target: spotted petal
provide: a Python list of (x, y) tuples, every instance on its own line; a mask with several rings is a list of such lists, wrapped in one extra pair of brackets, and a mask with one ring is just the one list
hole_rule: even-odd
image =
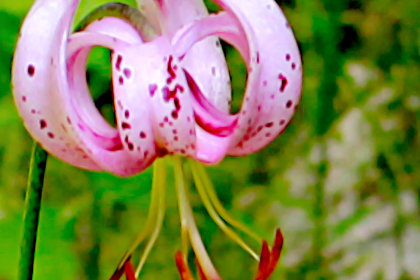
[[(122, 176), (128, 176), (139, 172), (145, 168), (151, 163), (152, 159), (144, 161), (133, 160), (129, 149), (125, 149), (118, 131), (108, 125), (94, 106), (90, 96), (83, 76), (85, 71), (81, 71), (85, 65), (87, 54), (87, 49), (95, 45), (99, 45), (114, 49), (118, 49), (130, 43), (119, 38), (108, 34), (92, 33), (79, 34), (69, 40), (69, 34), (74, 14), (79, 2), (78, 0), (69, 1), (61, 0), (54, 1), (38, 0), (34, 5), (24, 22), (14, 58), (13, 69), (13, 82), (15, 99), (18, 109), (24, 120), (27, 128), (33, 137), (42, 144), (45, 149), (63, 160), (80, 167), (97, 170), (106, 170)], [(78, 54), (73, 56), (75, 50), (81, 50)], [(120, 31), (125, 34), (126, 26)]]
[[(270, 0), (257, 1), (219, 0), (215, 1), (222, 6), (225, 11), (215, 16), (209, 16), (190, 23), (180, 30), (174, 37), (173, 42), (175, 50), (180, 54), (187, 53), (190, 47), (208, 36), (217, 35), (234, 45), (242, 55), (247, 65), (248, 79), (241, 110), (237, 115), (237, 124), (231, 135), (222, 137), (207, 129), (202, 130), (198, 137), (199, 154), (208, 154), (212, 151), (206, 151), (208, 138), (212, 135), (212, 143), (227, 151), (230, 155), (242, 155), (257, 151), (272, 141), (276, 136), (282, 132), (292, 117), (300, 96), (302, 77), (301, 61), (299, 51), (291, 29), (285, 17), (274, 1)], [(205, 89), (197, 88), (206, 96), (211, 95), (204, 93)], [(224, 115), (220, 110), (219, 115)], [(195, 79), (193, 74), (191, 79)]]
[[(203, 89), (203, 93), (212, 104), (221, 110), (225, 112), (229, 111), (231, 97), (230, 84), (230, 78), (221, 46), (217, 38), (207, 38), (196, 44), (183, 59), (183, 67), (189, 71), (195, 78), (196, 83)], [(162, 33), (166, 36), (170, 38), (181, 28), (185, 25), (197, 19), (203, 18), (209, 14), (202, 0), (138, 0), (139, 6), (144, 7), (151, 17), (157, 18)]]

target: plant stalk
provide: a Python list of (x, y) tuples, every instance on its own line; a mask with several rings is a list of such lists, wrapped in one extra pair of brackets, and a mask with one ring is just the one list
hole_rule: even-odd
[(35, 256), (37, 232), (38, 228), (44, 179), (48, 153), (39, 145), (36, 141), (33, 146), (30, 164), (26, 195), (23, 229), (21, 244), (18, 277), (19, 280), (29, 280), (33, 278), (33, 273)]

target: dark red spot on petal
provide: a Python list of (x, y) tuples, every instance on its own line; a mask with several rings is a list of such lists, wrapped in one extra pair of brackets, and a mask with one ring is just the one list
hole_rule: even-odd
[(145, 139), (147, 137), (146, 133), (142, 131), (143, 132), (140, 132), (139, 136), (141, 137), (139, 138)]
[(171, 116), (173, 117), (171, 118), (178, 119), (179, 116), (177, 111), (172, 111)]
[(123, 75), (124, 73), (125, 77), (129, 79), (131, 77), (132, 73), (130, 69), (126, 68), (123, 70)]
[(292, 107), (293, 103), (290, 99), (286, 104), (286, 108), (288, 108)]
[(270, 122), (265, 125), (268, 129), (269, 128), (271, 127), (275, 124), (273, 122)]
[(47, 122), (43, 119), (41, 119), (40, 122), (40, 127), (41, 129), (45, 129), (47, 126)]
[(152, 98), (154, 96), (158, 88), (159, 87), (155, 84), (150, 84), (149, 87), (149, 92)]
[(122, 76), (120, 76), (119, 79), (119, 84), (122, 85), (124, 84), (124, 80)]
[(286, 54), (286, 60), (289, 61), (290, 61), (291, 58), (290, 54)]
[(128, 144), (127, 142), (128, 148), (131, 152), (132, 151), (134, 150), (134, 146), (133, 143), (129, 142)]
[(31, 63), (29, 66), (28, 64), (27, 72), (30, 77), (33, 77), (35, 74), (35, 68)]
[(285, 89), (287, 85), (288, 81), (286, 77), (281, 74), (280, 73), (279, 78), (281, 81), (280, 91), (283, 92), (284, 92)]
[(174, 79), (176, 78), (176, 73), (172, 63), (173, 63), (173, 58), (172, 54), (169, 58), (168, 64), (167, 66), (167, 70), (171, 78)]
[(121, 125), (121, 126), (123, 130), (127, 129), (131, 129), (131, 125), (129, 123), (123, 122)]
[(117, 58), (116, 63), (115, 65), (117, 70), (119, 71), (121, 70), (121, 66), (122, 60), (123, 59), (121, 55), (118, 55)]
[(47, 134), (49, 138), (54, 139), (55, 137), (55, 136), (52, 132), (48, 132)]
[(27, 101), (27, 97), (26, 96), (22, 96), (22, 101), (25, 102)]
[(129, 118), (130, 114), (130, 113), (127, 109), (124, 114), (125, 118)]
[(174, 100), (174, 104), (177, 111), (178, 109), (178, 112), (181, 108), (180, 102), (178, 98), (175, 98)]

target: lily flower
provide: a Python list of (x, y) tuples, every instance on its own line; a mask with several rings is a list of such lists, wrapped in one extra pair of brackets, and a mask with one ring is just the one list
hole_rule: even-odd
[[(164, 213), (165, 164), (157, 158), (172, 154), (179, 201), (183, 242), (182, 255), (185, 261), (189, 243), (196, 256), (203, 279), (220, 279), (201, 241), (188, 200), (188, 192), (183, 175), (185, 169), (178, 155), (193, 159), (189, 166), (192, 171), (196, 187), (210, 215), (223, 231), (256, 259), (260, 258), (231, 228), (236, 228), (262, 241), (229, 215), (218, 200), (210, 181), (201, 165), (197, 163), (216, 164), (226, 156), (240, 156), (259, 151), (282, 133), (291, 119), (299, 101), (302, 82), (302, 65), (298, 48), (292, 30), (281, 10), (273, 0), (214, 0), (221, 8), (221, 12), (209, 14), (202, 0), (139, 0), (139, 9), (121, 4), (109, 4), (93, 12), (76, 32), (72, 30), (73, 19), (80, 0), (36, 0), (22, 26), (13, 62), (13, 84), (15, 103), (29, 133), (51, 154), (75, 166), (96, 171), (107, 171), (122, 177), (138, 174), (155, 162), (155, 175), (149, 220), (145, 229), (126, 253), (116, 271), (116, 275), (133, 270), (126, 265), (139, 243), (149, 236), (149, 241), (135, 273), (136, 278), (159, 232)], [(95, 45), (111, 49), (113, 96), (117, 127), (109, 125), (94, 105), (86, 80), (86, 66), (89, 53)], [(234, 46), (242, 56), (247, 68), (247, 83), (240, 112), (230, 114), (231, 91), (229, 75), (219, 38)], [(277, 262), (280, 250), (278, 233), (271, 254), (265, 242), (261, 254), (260, 271), (256, 279), (266, 279)], [(178, 267), (186, 267), (177, 254)]]

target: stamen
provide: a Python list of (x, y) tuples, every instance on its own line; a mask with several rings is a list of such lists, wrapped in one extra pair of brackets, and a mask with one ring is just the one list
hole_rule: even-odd
[(202, 241), (193, 216), (191, 207), (188, 199), (184, 176), (182, 166), (181, 159), (178, 157), (173, 157), (175, 181), (178, 197), (180, 212), (181, 221), (185, 220), (186, 227), (190, 239), (191, 245), (196, 256), (198, 261), (203, 269), (204, 274), (208, 277), (213, 280), (219, 280), (221, 279), (209, 257)]
[(247, 235), (252, 238), (260, 244), (264, 240), (242, 223), (229, 214), (229, 213), (224, 207), (218, 198), (211, 180), (202, 164), (194, 161), (190, 161), (191, 165), (195, 167), (200, 177), (211, 201), (214, 207), (220, 216), (229, 224), (233, 227), (241, 231)]
[(155, 166), (153, 176), (153, 184), (152, 188), (157, 190), (157, 195), (159, 199), (156, 219), (156, 224), (151, 236), (146, 246), (138, 266), (136, 270), (136, 277), (138, 277), (141, 271), (142, 267), (143, 267), (150, 252), (156, 241), (162, 227), (163, 222), (165, 214), (165, 209), (166, 209), (165, 205), (166, 183), (166, 166), (163, 160), (157, 160), (154, 166)]
[(221, 218), (215, 209), (210, 199), (204, 184), (202, 177), (201, 178), (196, 164), (192, 164), (192, 170), (193, 176), (197, 190), (201, 198), (206, 209), (210, 216), (213, 220), (225, 234), (235, 242), (253, 257), (257, 261), (259, 261), (259, 257), (257, 253), (250, 247), (244, 241), (239, 235), (226, 225), (226, 224)]
[(151, 234), (153, 235), (149, 240), (140, 262), (139, 266), (136, 271), (137, 277), (149, 253), (160, 230), (165, 210), (165, 196), (166, 174), (166, 167), (163, 160), (157, 160), (154, 165), (153, 181), (150, 206), (149, 207), (149, 213), (143, 230), (138, 235), (135, 240), (123, 256), (116, 270), (112, 276), (111, 280), (121, 279), (125, 265), (129, 260), (133, 253), (142, 242)]

